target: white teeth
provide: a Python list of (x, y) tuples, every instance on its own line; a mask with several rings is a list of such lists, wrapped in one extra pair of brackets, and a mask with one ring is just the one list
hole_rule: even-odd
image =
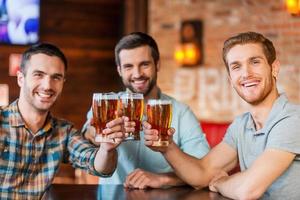
[(249, 87), (253, 86), (257, 84), (256, 82), (254, 82), (250, 83), (244, 84), (245, 87)]
[(39, 96), (43, 98), (50, 98), (51, 96), (51, 94), (39, 93), (38, 94)]
[(134, 81), (134, 83), (139, 84), (141, 84), (145, 82), (144, 80), (140, 81)]

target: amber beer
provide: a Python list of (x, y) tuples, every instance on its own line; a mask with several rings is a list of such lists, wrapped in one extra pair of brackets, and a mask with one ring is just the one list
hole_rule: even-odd
[(168, 146), (169, 142), (168, 141), (168, 134), (167, 132), (170, 127), (172, 116), (172, 105), (170, 100), (162, 100), (150, 99), (147, 104), (147, 121), (151, 124), (152, 128), (158, 130), (158, 137), (159, 137), (158, 141), (154, 142), (152, 146)]
[(96, 134), (95, 141), (98, 142), (113, 142), (112, 140), (108, 139), (107, 135), (102, 133), (105, 128), (107, 123), (112, 120), (116, 118), (117, 118), (118, 102), (118, 95), (114, 93), (94, 93), (93, 95), (93, 99), (92, 108), (93, 114), (94, 126), (96, 130)]
[(143, 94), (139, 93), (123, 93), (120, 97), (121, 107), (123, 115), (128, 117), (129, 119), (129, 121), (134, 121), (136, 125), (135, 126), (135, 131), (129, 134), (126, 140), (140, 140), (140, 136), (141, 122), (143, 114)]

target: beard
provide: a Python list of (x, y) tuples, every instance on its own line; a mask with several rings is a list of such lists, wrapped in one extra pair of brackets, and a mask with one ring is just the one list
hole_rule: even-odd
[(265, 100), (270, 94), (274, 88), (275, 84), (273, 81), (272, 76), (272, 75), (266, 80), (265, 85), (265, 86), (258, 94), (257, 93), (255, 98), (250, 98), (246, 96), (248, 95), (244, 95), (242, 91), (235, 87), (235, 89), (239, 96), (245, 101), (249, 104), (254, 106), (259, 104)]
[[(133, 87), (133, 84), (132, 86), (131, 81), (127, 82), (127, 81), (122, 80), (125, 87), (131, 91), (132, 92), (137, 93), (141, 93), (145, 96), (144, 97), (148, 96), (156, 84), (157, 82), (157, 75), (155, 75), (152, 80), (151, 78), (150, 81), (147, 87), (144, 91), (141, 91)], [(143, 76), (138, 79), (140, 80), (149, 80), (149, 78), (144, 76)]]
[[(29, 87), (28, 88), (26, 84), (24, 86), (23, 95), (25, 100), (37, 113), (44, 114), (48, 112), (54, 105), (58, 97), (58, 96), (53, 99), (52, 102), (50, 102), (46, 105), (38, 101), (40, 100), (36, 99), (36, 95), (37, 95), (35, 90), (31, 91)], [(50, 90), (49, 91), (49, 92), (54, 93), (54, 91)]]

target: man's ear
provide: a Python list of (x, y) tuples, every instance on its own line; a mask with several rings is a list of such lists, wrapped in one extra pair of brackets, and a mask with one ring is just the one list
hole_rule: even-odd
[(22, 86), (24, 82), (25, 76), (21, 71), (17, 71), (17, 82), (20, 88), (21, 86), (22, 88)]
[(277, 80), (279, 72), (280, 66), (280, 64), (279, 60), (276, 59), (272, 64), (271, 66), (272, 68), (272, 76)]
[(119, 66), (117, 66), (117, 70), (120, 77), (121, 75), (121, 67)]

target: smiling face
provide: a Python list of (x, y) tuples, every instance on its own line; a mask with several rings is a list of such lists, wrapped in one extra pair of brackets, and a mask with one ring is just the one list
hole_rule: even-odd
[(272, 93), (277, 93), (275, 77), (277, 76), (279, 68), (279, 63), (275, 60), (271, 66), (270, 66), (264, 53), (261, 45), (257, 43), (245, 43), (247, 44), (237, 45), (232, 47), (228, 52), (226, 58), (228, 64), (229, 70), (229, 74), (232, 85), (242, 99), (252, 105), (256, 105), (262, 102)]
[(147, 96), (156, 85), (157, 77), (157, 72), (159, 68), (159, 64), (155, 65), (153, 58), (151, 54), (151, 50), (148, 45), (143, 46), (131, 49), (125, 49), (121, 50), (119, 54), (120, 62), (120, 66), (118, 66), (118, 71), (126, 88), (133, 92), (142, 93)]
[(40, 113), (44, 113), (48, 112), (62, 92), (64, 80), (65, 72), (65, 68), (64, 64), (61, 59), (55, 56), (49, 56), (45, 54), (39, 53), (31, 56), (30, 60), (26, 64), (26, 68), (25, 72), (18, 72), (18, 84), (20, 88), (19, 106), (23, 106), (27, 109), (33, 110)]

